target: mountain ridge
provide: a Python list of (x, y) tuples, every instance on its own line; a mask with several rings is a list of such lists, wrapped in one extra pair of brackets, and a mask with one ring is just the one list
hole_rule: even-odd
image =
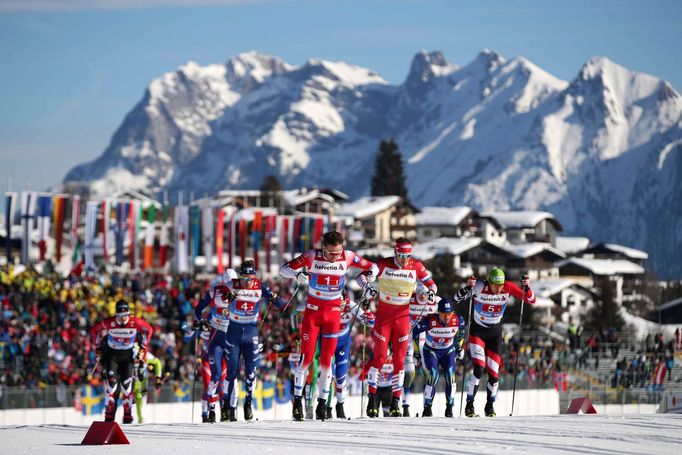
[(121, 188), (147, 189), (153, 192), (187, 190), (209, 195), (222, 188), (258, 188), (266, 175), (275, 174), (286, 188), (317, 185), (337, 188), (355, 198), (368, 194), (379, 140), (391, 137), (400, 145), (410, 197), (418, 205), (468, 205), (484, 211), (514, 209), (553, 211), (569, 233), (621, 243), (650, 251), (654, 267), (664, 276), (682, 276), (682, 265), (677, 264), (670, 250), (682, 251), (682, 222), (674, 214), (681, 213), (682, 169), (680, 163), (682, 102), (678, 92), (667, 82), (647, 74), (631, 71), (602, 56), (589, 59), (570, 82), (557, 78), (523, 57), (506, 58), (486, 48), (465, 66), (450, 63), (440, 51), (416, 53), (404, 83), (393, 86), (372, 70), (341, 62), (313, 59), (298, 67), (271, 56), (248, 51), (221, 64), (202, 66), (190, 61), (150, 82), (141, 101), (128, 113), (101, 157), (73, 168), (64, 181), (86, 181), (97, 196)]

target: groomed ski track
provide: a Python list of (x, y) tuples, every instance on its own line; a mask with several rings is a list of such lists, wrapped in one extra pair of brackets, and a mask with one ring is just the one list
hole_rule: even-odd
[(136, 455), (185, 454), (251, 454), (268, 453), (285, 454), (358, 453), (365, 454), (404, 453), (427, 454), (464, 453), (479, 454), (556, 454), (560, 453), (597, 454), (682, 454), (682, 415), (612, 415), (500, 416), (493, 418), (424, 418), (330, 420), (325, 422), (261, 421), (208, 424), (147, 424), (122, 426), (131, 445), (87, 446), (79, 445), (89, 426), (66, 425), (0, 426), (3, 454), (83, 454), (98, 453)]

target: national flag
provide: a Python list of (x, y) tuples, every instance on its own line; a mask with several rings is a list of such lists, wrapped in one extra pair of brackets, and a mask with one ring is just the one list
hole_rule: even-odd
[(30, 260), (31, 246), (31, 235), (33, 231), (33, 222), (35, 214), (37, 195), (35, 192), (21, 192), (21, 215), (22, 237), (21, 264), (28, 264)]
[(104, 262), (108, 264), (108, 245), (107, 243), (109, 231), (109, 223), (111, 203), (108, 199), (104, 199), (101, 204), (102, 210), (101, 228), (102, 238), (102, 251)]
[(203, 246), (203, 252), (206, 263), (206, 271), (211, 273), (214, 269), (213, 264), (214, 242), (214, 217), (213, 208), (209, 206), (207, 200), (202, 208), (202, 224)]
[(70, 245), (72, 249), (72, 261), (71, 268), (74, 268), (80, 260), (80, 244), (78, 234), (78, 224), (80, 208), (80, 196), (74, 195), (72, 199), (71, 226), (71, 234)]
[(236, 222), (235, 220), (236, 212), (232, 211), (230, 218), (230, 223), (228, 245), (228, 268), (233, 268), (233, 258), (236, 248)]
[[(275, 398), (275, 383), (272, 381), (261, 381), (257, 380), (253, 393), (253, 397), (252, 404), (255, 409), (264, 410), (272, 408)], [(243, 400), (246, 396), (245, 386), (243, 382), (239, 394), (239, 398)]]
[(196, 262), (196, 258), (199, 254), (201, 246), (201, 235), (200, 231), (201, 213), (201, 209), (198, 205), (194, 205), (190, 207), (190, 220), (191, 244), (191, 260), (190, 264), (192, 268)]
[(57, 262), (61, 262), (61, 254), (63, 231), (64, 216), (65, 210), (66, 196), (61, 195), (54, 198), (53, 217), (55, 244), (55, 257)]
[(295, 216), (293, 224), (294, 224), (293, 230), (292, 249), (292, 256), (298, 251), (302, 250), (300, 241), (301, 237), (302, 225), (302, 217)]
[(313, 248), (317, 247), (321, 247), (321, 240), (323, 232), (324, 221), (322, 217), (317, 217), (314, 222), (313, 239), (312, 246)]
[(183, 384), (177, 383), (174, 389), (174, 401), (179, 402), (189, 402), (191, 399), (191, 384)]
[(52, 209), (52, 196), (50, 195), (42, 194), (38, 196), (37, 207), (37, 219), (39, 239), (38, 245), (39, 249), (39, 257), (40, 261), (44, 261), (46, 257), (47, 245), (47, 240), (49, 236), (50, 224), (50, 217)]
[(115, 251), (116, 255), (115, 264), (119, 266), (123, 264), (124, 258), (124, 240), (126, 235), (128, 219), (129, 202), (117, 201), (116, 208), (116, 222), (114, 227), (115, 237)]
[(216, 242), (215, 242), (217, 261), (217, 273), (221, 275), (224, 271), (223, 257), (224, 243), (224, 219), (225, 213), (223, 209), (219, 209), (217, 214), (216, 229)]
[(175, 249), (176, 271), (180, 273), (186, 273), (189, 271), (188, 256), (188, 252), (189, 215), (189, 207), (180, 205), (175, 210), (174, 222), (175, 244)]
[(5, 243), (7, 264), (14, 262), (11, 259), (11, 242), (12, 228), (14, 219), (15, 207), (17, 195), (15, 192), (7, 192), (5, 195), (5, 216), (6, 238), (6, 245)]
[(104, 395), (103, 388), (89, 385), (81, 387), (81, 400), (82, 414), (85, 415), (101, 414), (104, 410)]
[(97, 212), (98, 206), (97, 202), (92, 201), (88, 201), (86, 207), (85, 232), (85, 266), (86, 270), (95, 270), (94, 257), (94, 251), (95, 247), (94, 243), (96, 230)]
[(276, 383), (275, 392), (275, 399), (278, 404), (285, 404), (291, 401), (291, 383), (287, 380), (283, 381), (278, 379)]
[(260, 246), (261, 232), (263, 215), (262, 217), (262, 211), (255, 211), (253, 220), (251, 233), (253, 254), (255, 265), (257, 272), (260, 268), (259, 254)]
[(246, 256), (247, 240), (247, 221), (243, 218), (239, 220), (239, 228), (240, 250), (239, 254), (243, 262)]
[(169, 240), (168, 223), (167, 223), (169, 216), (169, 205), (166, 203), (164, 203), (162, 211), (162, 220), (159, 243), (160, 244), (159, 255), (159, 267), (164, 268), (167, 260), (167, 252)]
[(137, 250), (136, 252), (137, 244), (138, 218), (138, 201), (129, 201), (129, 211), (128, 213), (129, 217), (128, 221), (129, 245), (129, 249), (128, 253), (130, 266), (131, 269), (135, 269), (137, 265), (136, 263), (137, 257)]
[(148, 207), (147, 218), (147, 223), (145, 235), (144, 258), (143, 269), (149, 269), (153, 268), (153, 257), (154, 235), (155, 231), (154, 226), (154, 221), (156, 213), (156, 207), (153, 203)]

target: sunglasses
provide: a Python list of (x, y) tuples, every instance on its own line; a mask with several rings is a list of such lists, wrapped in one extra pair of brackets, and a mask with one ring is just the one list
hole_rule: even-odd
[(329, 251), (328, 249), (324, 248), (323, 247), (323, 251), (326, 255), (331, 256), (340, 256), (343, 254), (343, 250), (336, 252)]
[(411, 254), (401, 253), (396, 252), (396, 257), (403, 260), (408, 259), (411, 257)]

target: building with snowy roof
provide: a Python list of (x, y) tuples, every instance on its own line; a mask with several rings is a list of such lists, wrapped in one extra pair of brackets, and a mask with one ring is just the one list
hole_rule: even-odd
[(614, 300), (620, 305), (626, 301), (635, 301), (646, 298), (639, 291), (645, 271), (642, 266), (631, 261), (620, 259), (601, 259), (572, 257), (557, 263), (561, 277), (573, 279), (586, 286), (600, 289), (611, 287), (614, 291)]
[(466, 206), (459, 207), (423, 207), (420, 212), (416, 214), (415, 221), (417, 236), (421, 241), (426, 241), (441, 237), (470, 237), (478, 235), (480, 221), (478, 212)]
[(511, 243), (541, 242), (554, 244), (558, 232), (563, 230), (562, 226), (551, 213), (539, 211), (501, 211), (497, 212), (482, 213), (481, 217), (495, 222), (505, 233), (505, 240)]
[(633, 248), (621, 245), (608, 243), (598, 243), (587, 247), (578, 253), (578, 255), (586, 258), (605, 259), (621, 259), (636, 263), (643, 267), (649, 255), (646, 252)]

